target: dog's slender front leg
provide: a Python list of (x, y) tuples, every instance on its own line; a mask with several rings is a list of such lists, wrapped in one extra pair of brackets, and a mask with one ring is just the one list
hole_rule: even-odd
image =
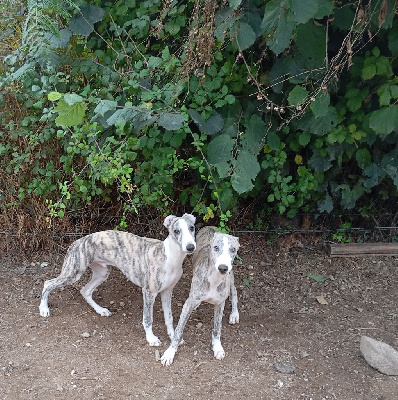
[(220, 360), (224, 358), (225, 354), (223, 347), (222, 347), (220, 338), (221, 336), (222, 320), (225, 303), (225, 301), (218, 305), (215, 305), (214, 310), (214, 325), (212, 335), (212, 347), (215, 358)]
[(143, 326), (145, 330), (146, 335), (146, 339), (150, 346), (161, 346), (161, 341), (157, 336), (153, 334), (152, 328), (153, 320), (153, 307), (154, 303), (157, 293), (153, 293), (148, 290), (144, 288), (142, 289), (143, 295)]
[(229, 324), (234, 324), (239, 323), (238, 299), (237, 292), (234, 282), (234, 276), (232, 271), (231, 270), (230, 281), (230, 297), (232, 309), (231, 313), (229, 317)]
[(182, 339), (184, 329), (187, 322), (193, 310), (199, 306), (200, 301), (195, 301), (191, 298), (188, 298), (185, 303), (182, 310), (177, 327), (176, 328), (170, 345), (168, 349), (164, 353), (161, 358), (161, 362), (164, 366), (168, 366), (172, 364), (175, 354), (180, 343)]
[(162, 307), (164, 315), (165, 324), (167, 329), (167, 332), (171, 340), (173, 339), (174, 331), (173, 322), (173, 318), (171, 306), (172, 294), (172, 289), (168, 289), (168, 290), (161, 292)]

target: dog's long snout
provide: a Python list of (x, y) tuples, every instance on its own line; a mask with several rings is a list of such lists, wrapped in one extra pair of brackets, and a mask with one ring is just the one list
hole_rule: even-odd
[(186, 248), (187, 252), (191, 253), (194, 252), (195, 248), (195, 245), (191, 243), (190, 243), (188, 244), (187, 244)]
[(218, 270), (219, 270), (221, 274), (226, 274), (226, 273), (228, 270), (228, 266), (224, 264), (222, 264), (218, 266)]

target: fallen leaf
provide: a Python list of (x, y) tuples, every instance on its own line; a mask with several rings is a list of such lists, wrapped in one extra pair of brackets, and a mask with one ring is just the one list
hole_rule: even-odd
[(323, 282), (327, 279), (322, 275), (319, 275), (308, 272), (306, 276), (309, 278), (310, 278), (316, 281), (317, 282)]
[(319, 304), (324, 305), (328, 305), (328, 303), (322, 294), (321, 296), (317, 296), (316, 299), (317, 300)]

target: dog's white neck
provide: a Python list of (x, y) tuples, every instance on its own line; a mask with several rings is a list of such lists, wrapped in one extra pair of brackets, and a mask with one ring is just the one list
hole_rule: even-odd
[(166, 258), (166, 264), (170, 266), (181, 266), (182, 268), (182, 264), (187, 254), (186, 252), (183, 252), (179, 244), (169, 235), (164, 241), (164, 246)]

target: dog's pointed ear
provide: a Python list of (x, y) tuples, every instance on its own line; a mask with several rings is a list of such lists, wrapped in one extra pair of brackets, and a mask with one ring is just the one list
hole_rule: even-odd
[(186, 212), (183, 216), (183, 218), (187, 218), (192, 224), (195, 224), (196, 220), (196, 217), (191, 214), (187, 214)]
[(164, 223), (163, 223), (166, 228), (169, 228), (174, 221), (177, 217), (173, 215), (170, 215), (165, 218)]

